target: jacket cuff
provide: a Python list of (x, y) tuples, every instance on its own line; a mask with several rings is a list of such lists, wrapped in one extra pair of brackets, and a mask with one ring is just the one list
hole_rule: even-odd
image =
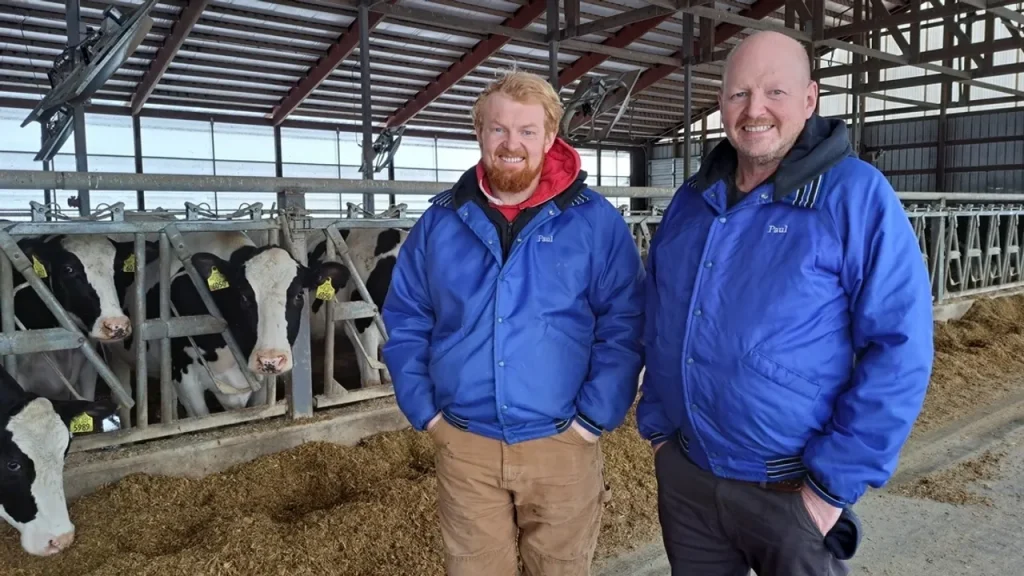
[(601, 436), (604, 430), (595, 422), (582, 413), (578, 413), (575, 420), (577, 422), (585, 429), (596, 436)]
[(835, 497), (823, 488), (814, 478), (811, 474), (807, 474), (807, 483), (816, 494), (826, 502), (832, 506), (841, 509), (846, 508), (849, 504)]

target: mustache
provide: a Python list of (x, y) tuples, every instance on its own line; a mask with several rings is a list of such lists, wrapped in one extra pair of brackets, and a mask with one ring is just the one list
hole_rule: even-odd
[(503, 144), (502, 144), (496, 149), (495, 154), (497, 156), (520, 156), (518, 157), (528, 158), (529, 156), (524, 146), (519, 150), (513, 151), (508, 148)]

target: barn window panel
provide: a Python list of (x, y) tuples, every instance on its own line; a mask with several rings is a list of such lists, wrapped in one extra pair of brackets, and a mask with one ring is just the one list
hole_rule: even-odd
[[(96, 155), (108, 155), (134, 158), (134, 136), (131, 117), (93, 114), (86, 114), (86, 150), (89, 156)], [(74, 136), (68, 139), (69, 145), (65, 151), (74, 155)], [(129, 171), (134, 173), (134, 163)]]
[(273, 128), (269, 126), (254, 126), (234, 124), (218, 123), (214, 125), (214, 154), (217, 160), (231, 160), (275, 162), (275, 148)]
[[(281, 127), (282, 162), (286, 163), (321, 165), (329, 165), (336, 166), (339, 162), (339, 143), (337, 133), (333, 131), (302, 129)], [(337, 169), (333, 175), (337, 178)]]
[(213, 140), (210, 123), (207, 122), (141, 117), (142, 137), (142, 148), (144, 157), (183, 158), (202, 159), (209, 160), (213, 159)]
[[(39, 151), (41, 144), (41, 131), (38, 123), (33, 123), (21, 129), (21, 123), (28, 114), (28, 110), (20, 109), (0, 108), (0, 132), (3, 136), (0, 140), (0, 152), (30, 152), (34, 154)], [(36, 164), (32, 169), (38, 169), (40, 165)]]

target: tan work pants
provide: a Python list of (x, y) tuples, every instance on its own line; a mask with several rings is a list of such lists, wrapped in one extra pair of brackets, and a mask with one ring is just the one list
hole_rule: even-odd
[(604, 504), (608, 499), (603, 477), (603, 457), (599, 443), (590, 443), (571, 428), (554, 436), (511, 445), (458, 429), (442, 418), (429, 431), (437, 446), (436, 462), (440, 523), (445, 549), (445, 561), (448, 576), (515, 576), (517, 572), (517, 543), (526, 576), (588, 576), (599, 533)]

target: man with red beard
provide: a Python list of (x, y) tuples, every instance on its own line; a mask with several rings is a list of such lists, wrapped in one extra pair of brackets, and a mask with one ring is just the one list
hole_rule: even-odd
[(415, 430), (426, 430), (435, 442), (440, 521), (448, 575), (501, 576), (517, 573), (517, 546), (527, 576), (588, 575), (607, 496), (599, 437), (620, 425), (635, 397), (642, 362), (643, 265), (624, 219), (606, 199), (587, 187), (578, 152), (556, 135), (563, 111), (556, 91), (539, 75), (516, 71), (487, 86), (472, 109), (482, 159), (453, 188), (434, 197), (400, 251), (382, 315), (390, 337), (382, 352), (392, 375), (397, 403)]

